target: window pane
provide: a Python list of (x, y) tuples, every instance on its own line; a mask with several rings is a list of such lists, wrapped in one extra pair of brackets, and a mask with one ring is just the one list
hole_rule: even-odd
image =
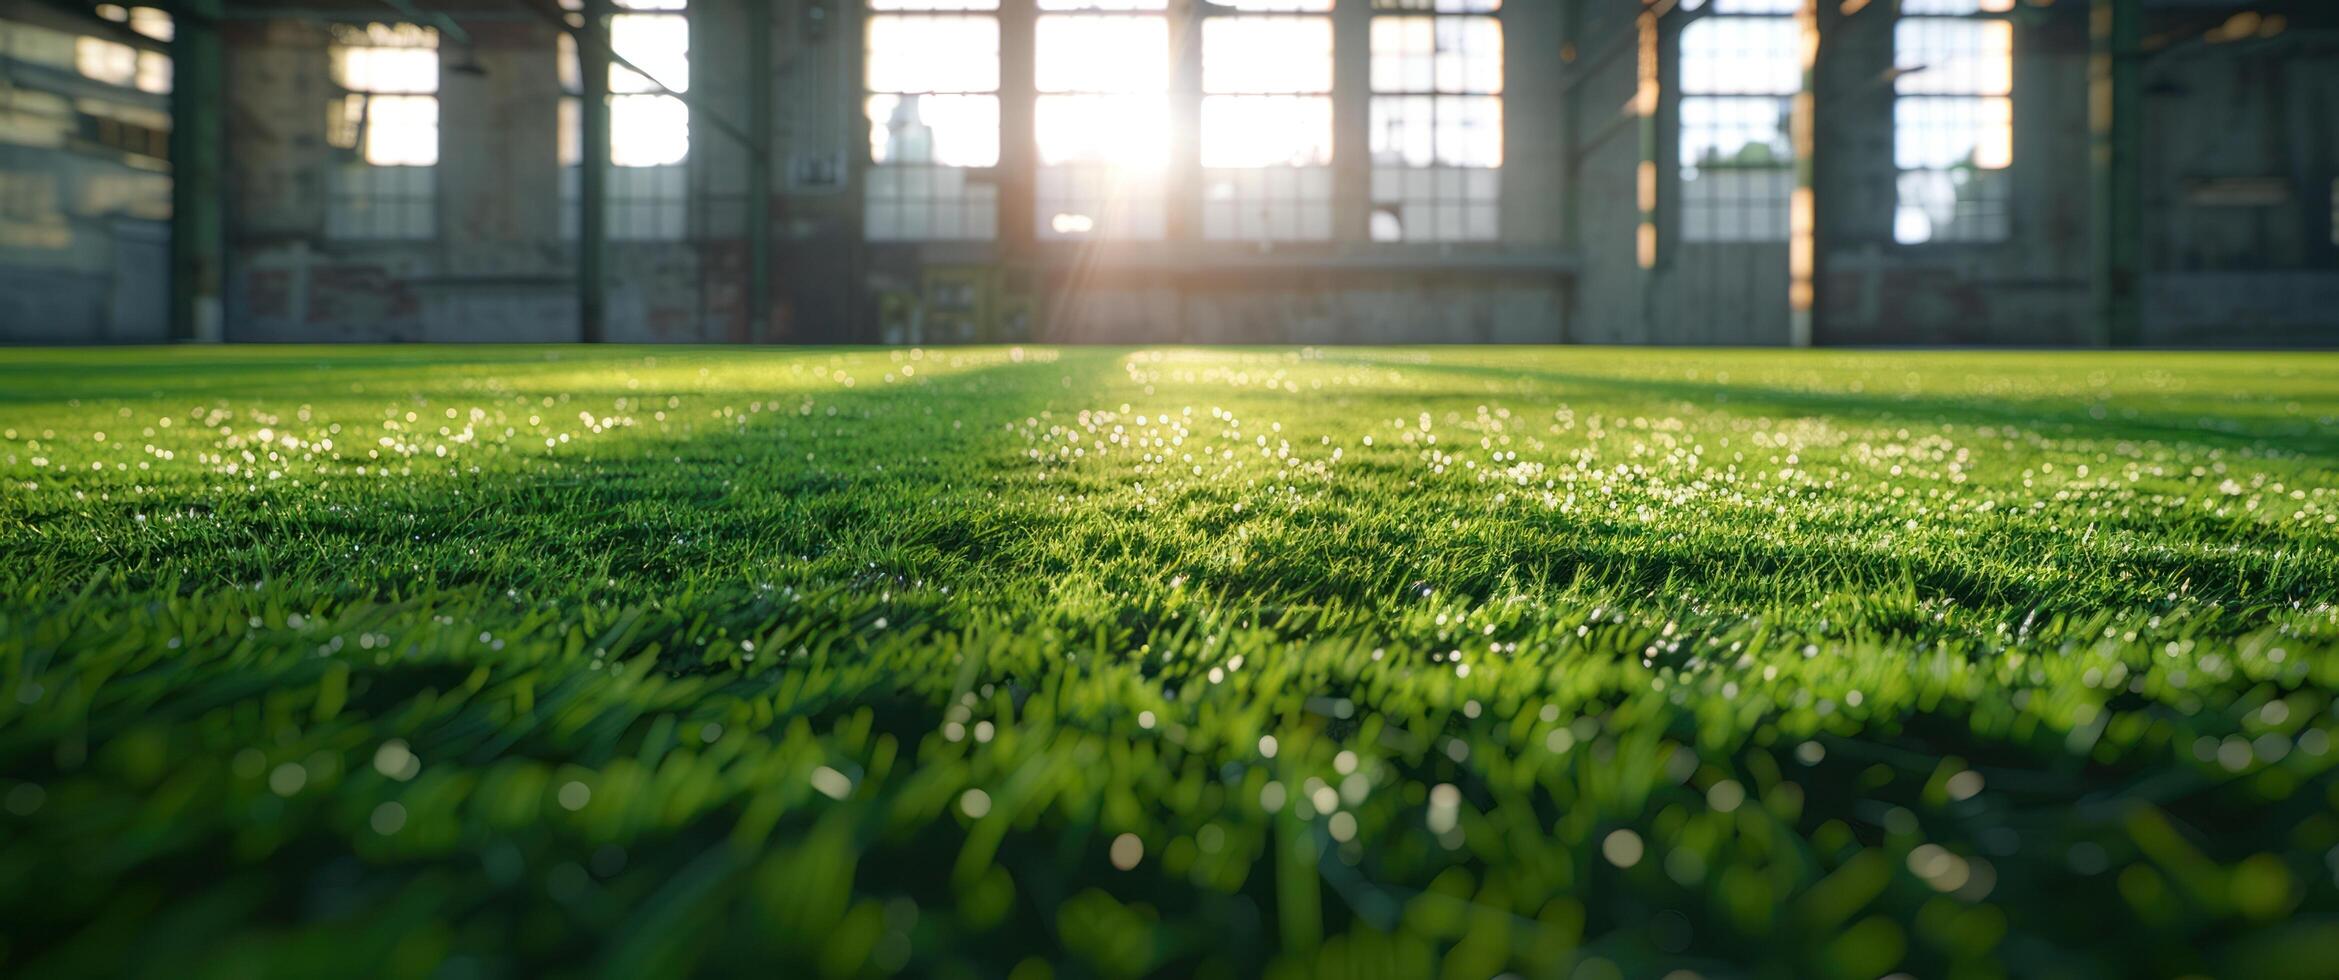
[(1680, 33), (1682, 92), (1697, 94), (1791, 94), (1800, 89), (1802, 70), (1799, 51), (1799, 29), (1792, 19), (1779, 17), (1711, 17), (1692, 22)]
[(1799, 11), (1802, 0), (1685, 0), (1682, 4), (1683, 9), (1694, 11), (1710, 7), (1713, 14), (1754, 14), (1793, 15)]
[(335, 43), (329, 50), (330, 75), (334, 83), (350, 91), (381, 93), (435, 93), (438, 89), (438, 65), (436, 30), (406, 24), (392, 25), (376, 23), (358, 27), (354, 25), (335, 25)]
[(1332, 99), (1319, 96), (1207, 96), (1201, 106), (1202, 162), (1205, 167), (1260, 167), (1325, 165), (1332, 160)]
[(1489, 13), (1498, 11), (1501, 7), (1501, 0), (1373, 0), (1374, 10), (1433, 11), (1443, 13)]
[(988, 167), (997, 165), (999, 153), (999, 109), (996, 95), (905, 95), (875, 94), (867, 99), (866, 117), (870, 125), (871, 160), (879, 164), (901, 163), (938, 164), (956, 167)]
[[(868, 96), (864, 104), (872, 164), (863, 181), (863, 235), (873, 241), (990, 240), (997, 234), (998, 193), (993, 178), (969, 170), (997, 166), (1000, 153), (1000, 103), (995, 93), (999, 86), (999, 24), (987, 15), (884, 16), (870, 18), (866, 40)], [(990, 11), (998, 6), (994, 0), (879, 0), (879, 10)]]
[(992, 92), (998, 90), (998, 23), (994, 18), (966, 16), (907, 16), (887, 15), (872, 17), (868, 23), (866, 81), (870, 91), (904, 93), (955, 92)]
[(1895, 159), (1903, 170), (1968, 166), (2000, 170), (2012, 164), (2012, 102), (2007, 98), (1922, 97), (1897, 99), (1895, 119)]
[(1158, 16), (1062, 16), (1043, 16), (1037, 21), (1035, 80), (1040, 92), (1164, 92), (1168, 86), (1168, 33), (1166, 19)]
[(1207, 0), (1211, 5), (1246, 12), (1329, 12), (1333, 10), (1333, 0)]
[(646, 93), (660, 91), (653, 79), (675, 92), (687, 92), (689, 87), (689, 25), (686, 17), (663, 14), (612, 16), (610, 26), (610, 44), (613, 51), (648, 74), (648, 78), (615, 64), (610, 67), (610, 90), (619, 93)]
[(1682, 128), (1680, 159), (1685, 171), (1718, 166), (1783, 166), (1791, 162), (1791, 99), (1771, 97), (1685, 97), (1680, 104)]
[(75, 67), (80, 75), (94, 80), (127, 87), (135, 81), (138, 75), (137, 50), (128, 45), (93, 37), (82, 36), (75, 39)]
[(2005, 239), (2011, 232), (2011, 187), (2004, 172), (1966, 169), (1904, 171), (1898, 178), (1898, 207), (1895, 217), (1895, 239), (1904, 244), (1935, 242), (1985, 242)]
[(1089, 162), (1158, 169), (1167, 159), (1168, 108), (1166, 99), (1157, 95), (1051, 95), (1039, 97), (1035, 111), (1035, 127), (1042, 165)]
[(655, 95), (620, 95), (610, 99), (611, 162), (618, 167), (648, 167), (679, 163), (687, 156), (689, 147), (689, 111), (685, 103), (671, 96)]
[(1962, 15), (1982, 13), (2007, 13), (2014, 8), (2015, 0), (1902, 0), (1902, 15)]
[(1502, 89), (1503, 45), (1500, 21), (1486, 17), (1379, 17), (1372, 20), (1371, 45), (1373, 90), (1379, 92), (1499, 93)]
[(1950, 94), (2007, 95), (2012, 89), (2012, 24), (2002, 20), (1964, 20), (1929, 18), (1907, 18), (1897, 24), (1895, 38), (1895, 89), (1902, 94)]
[(1298, 93), (1322, 93), (1331, 91), (1333, 67), (1331, 22), (1327, 17), (1223, 17), (1204, 21), (1203, 80), (1204, 92), (1247, 94)]

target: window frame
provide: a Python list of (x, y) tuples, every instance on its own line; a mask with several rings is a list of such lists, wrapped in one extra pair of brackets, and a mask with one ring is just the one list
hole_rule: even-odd
[[(690, 127), (691, 108), (678, 94), (689, 92), (695, 24), (690, 0), (613, 0), (610, 23), (604, 35), (617, 50), (619, 25), (627, 18), (671, 18), (683, 24), (682, 79), (651, 77), (611, 62), (607, 97), (613, 121), (610, 130), (612, 143), (604, 193), (607, 240), (614, 242), (680, 242), (692, 239), (693, 209), (689, 186), (694, 147)], [(572, 34), (564, 31), (556, 45), (556, 68), (560, 92), (556, 130), (561, 236), (565, 242), (578, 240), (582, 181), (582, 55)], [(682, 154), (676, 160), (650, 164), (630, 164), (617, 159), (617, 128), (614, 120), (626, 100), (666, 100), (678, 103), (683, 122)], [(582, 24), (581, 0), (562, 0), (572, 24)], [(618, 80), (631, 75), (645, 80), (622, 88)], [(663, 89), (679, 83), (671, 95)]]
[[(334, 25), (327, 49), (329, 90), (327, 140), (329, 147), (349, 156), (332, 161), (327, 177), (323, 232), (326, 239), (338, 242), (422, 242), (438, 240), (442, 229), (437, 169), (442, 160), (443, 132), (439, 124), (445, 67), (437, 29), (409, 22), (386, 20)], [(374, 132), (372, 128), (376, 103), (393, 99), (403, 104), (428, 100), (431, 118), (431, 153), (429, 163), (378, 163), (367, 158)], [(427, 49), (432, 65), (428, 90), (354, 88), (345, 76), (344, 51)], [(384, 43), (378, 29), (429, 43)], [(397, 219), (379, 218), (376, 208), (397, 207)], [(342, 123), (351, 126), (345, 141), (332, 130)], [(353, 104), (358, 108), (354, 122), (348, 115)]]
[[(1196, 4), (1201, 52), (1196, 108), (1195, 161), (1199, 218), (1192, 237), (1201, 242), (1329, 243), (1337, 237), (1339, 142), (1339, 9), (1333, 2), (1314, 9), (1300, 0), (1254, 8), (1205, 2)], [(1211, 25), (1246, 23), (1321, 23), (1324, 35), (1324, 80), (1320, 90), (1267, 90), (1254, 87), (1213, 88), (1209, 77)], [(1322, 159), (1313, 163), (1211, 164), (1208, 120), (1212, 101), (1321, 102), (1324, 126)], [(1229, 193), (1222, 204), (1213, 198), (1224, 188)], [(1243, 233), (1254, 218), (1258, 233)]]
[[(1791, 241), (1796, 158), (1793, 134), (1793, 106), (1803, 91), (1796, 4), (1706, 0), (1672, 39), (1679, 70), (1673, 120), (1675, 182), (1679, 203), (1674, 215), (1676, 240), (1683, 246), (1788, 245)], [(1775, 89), (1723, 82), (1708, 88), (1697, 83), (1691, 40), (1700, 30), (1720, 30), (1730, 21), (1765, 24), (1788, 35), (1784, 50), (1786, 85)], [(1722, 159), (1709, 163), (1692, 159), (1691, 146), (1708, 140), (1692, 140), (1692, 132), (1717, 133), (1729, 130), (1730, 122), (1692, 123), (1693, 107), (1700, 103), (1774, 103), (1778, 113), (1778, 155), (1762, 164)], [(1751, 192), (1723, 197), (1697, 198), (1691, 188), (1706, 174), (1769, 175), (1778, 192), (1775, 202)], [(1723, 61), (1723, 68), (1740, 67), (1781, 53), (1748, 43), (1718, 49), (1733, 55)], [(1756, 217), (1776, 206), (1768, 220)]]
[[(1372, 0), (1366, 13), (1368, 70), (1363, 97), (1368, 121), (1364, 148), (1368, 185), (1366, 191), (1366, 239), (1376, 245), (1441, 246), (1500, 244), (1504, 238), (1502, 177), (1508, 162), (1508, 84), (1509, 41), (1503, 0)], [(1472, 89), (1467, 81), (1449, 92), (1440, 79), (1440, 28), (1449, 21), (1458, 25), (1475, 20), (1492, 23), (1494, 44), (1494, 81), (1491, 89)], [(1428, 87), (1398, 86), (1384, 89), (1379, 76), (1384, 55), (1378, 48), (1381, 23), (1401, 20), (1427, 20), (1431, 34), (1430, 79)], [(1475, 101), (1491, 105), (1495, 152), (1492, 164), (1445, 161), (1443, 106)], [(1381, 103), (1428, 102), (1429, 163), (1383, 162)], [(1424, 206), (1435, 226), (1417, 235), (1404, 209)], [(1382, 216), (1394, 216), (1395, 235), (1383, 236)], [(1467, 79), (1470, 61), (1466, 52), (1459, 58), (1460, 72)], [(1449, 216), (1460, 215), (1459, 231), (1448, 235)], [(1386, 57), (1404, 57), (1401, 51)]]
[[(1044, 244), (1116, 243), (1156, 243), (1183, 239), (1172, 213), (1183, 206), (1176, 189), (1194, 164), (1180, 156), (1177, 136), (1179, 87), (1178, 80), (1176, 3), (1151, 0), (1034, 0), (1031, 13), (1031, 211), (1033, 239)], [(1049, 20), (1152, 20), (1161, 24), (1163, 40), (1160, 92), (1138, 87), (1121, 88), (1051, 87), (1043, 83), (1044, 27)], [(1101, 100), (1139, 101), (1158, 97), (1162, 122), (1159, 165), (1152, 171), (1116, 161), (1075, 160), (1049, 164), (1040, 143), (1050, 101)], [(1150, 179), (1151, 187), (1139, 194), (1128, 194), (1125, 186), (1131, 175)], [(1088, 227), (1067, 226), (1066, 217), (1087, 218)], [(1068, 210), (1086, 204), (1102, 204), (1083, 211)]]
[[(1903, 249), (1949, 249), (1999, 246), (2018, 238), (2020, 214), (2016, 196), (2021, 157), (2019, 128), (2015, 120), (2023, 77), (2022, 32), (2014, 29), (2012, 0), (1909, 0), (1918, 9), (1912, 13), (1904, 5), (1893, 25), (1891, 122), (1894, 187), (1891, 234), (1894, 246)], [(1975, 90), (1945, 91), (1908, 91), (1902, 87), (1905, 80), (1924, 73), (1905, 70), (1902, 43), (1904, 28), (1924, 22), (1961, 25), (1995, 25), (2005, 38), (2004, 61), (2006, 80), (2003, 93)], [(1978, 118), (1988, 119), (1986, 106), (2002, 102), (2005, 114), (2005, 165), (1993, 168), (1977, 164), (1905, 167), (1901, 158), (1905, 106), (1926, 102), (1942, 105), (1964, 102), (1986, 107)], [(1946, 238), (1935, 221), (1923, 240), (1903, 239), (1899, 221), (1906, 210), (1910, 175), (1936, 174), (1953, 184), (1959, 170), (1992, 175), (1985, 179), (1994, 186), (1986, 198), (1978, 198), (1974, 220), (1992, 222), (1980, 232), (1965, 232)], [(1953, 198), (1949, 215), (1953, 222), (1962, 217)], [(1970, 4), (1971, 10), (1933, 9)]]
[[(871, 213), (871, 181), (886, 179), (869, 146), (866, 102), (851, 109), (848, 192), (859, 197), (853, 212), (862, 243), (944, 249), (939, 254), (965, 254), (970, 244), (1062, 262), (1096, 244), (1134, 253), (1247, 243), (1329, 255), (1362, 249), (1394, 255), (1451, 256), (1503, 245), (1508, 239), (1503, 175), (1513, 137), (1506, 89), (1513, 77), (1505, 5), (1535, 0), (858, 0), (850, 6), (850, 75), (861, 98), (884, 93), (870, 85), (868, 22), (873, 17), (916, 14), (996, 17), (999, 23), (999, 158), (993, 168), (962, 168), (971, 182), (982, 182), (997, 192), (996, 237), (968, 239), (885, 233), (886, 217)], [(1287, 237), (1211, 234), (1208, 177), (1223, 168), (1206, 167), (1201, 128), (1202, 106), (1209, 93), (1203, 77), (1203, 31), (1212, 19), (1283, 15), (1325, 17), (1332, 31), (1331, 141), (1330, 234)], [(1135, 230), (1102, 217), (1116, 212), (1103, 193), (1069, 193), (1050, 171), (1063, 166), (1129, 167), (1129, 163), (1043, 163), (1044, 103), (1050, 96), (1094, 93), (1044, 91), (1041, 34), (1046, 17), (1158, 17), (1168, 30), (1165, 157), (1158, 174), (1161, 205), (1158, 224), (1149, 210)], [(1456, 86), (1449, 100), (1485, 100), (1467, 119), (1447, 122), (1443, 141), (1450, 166), (1433, 157), (1426, 168), (1380, 168), (1379, 179), (1446, 181), (1451, 187), (1452, 229), (1421, 231), (1394, 241), (1374, 238), (1375, 212), (1393, 199), (1376, 199), (1373, 117), (1374, 96), (1418, 94), (1374, 91), (1372, 36), (1375, 19), (1409, 17), (1482, 21), (1483, 41), (1451, 42), (1444, 57)], [(1100, 207), (1095, 233), (1056, 234), (1048, 226), (1054, 213)], [(1412, 226), (1425, 227), (1421, 203), (1434, 194), (1415, 194)], [(1467, 205), (1478, 208), (1476, 228), (1467, 226)], [(1432, 49), (1420, 55), (1434, 64), (1440, 58)], [(1148, 169), (1141, 177), (1148, 185), (1158, 176)]]
[[(860, 175), (859, 237), (870, 244), (992, 243), (1001, 239), (1003, 215), (1002, 168), (1007, 158), (1005, 53), (1008, 22), (1004, 2), (979, 0), (867, 0), (860, 4), (858, 94), (850, 109)], [(878, 21), (884, 19), (989, 21), (993, 26), (994, 49), (989, 88), (961, 87), (913, 91), (906, 88), (878, 89), (872, 78)], [(992, 162), (983, 165), (922, 161), (878, 161), (874, 145), (875, 122), (870, 114), (878, 98), (988, 98), (992, 104)], [(910, 231), (913, 208), (921, 214), (920, 231)], [(892, 220), (878, 221), (879, 214), (889, 214)], [(949, 234), (935, 230), (956, 225)]]

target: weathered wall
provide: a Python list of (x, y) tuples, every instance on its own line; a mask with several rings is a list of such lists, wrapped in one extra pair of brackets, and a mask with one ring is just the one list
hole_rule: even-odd
[(2334, 244), (2332, 191), (2339, 180), (2339, 35), (2287, 30), (2272, 37), (2216, 43), (2195, 40), (2160, 51), (2145, 70), (2147, 156), (2145, 165), (2145, 337), (2151, 343), (2339, 343), (2339, 245)]
[(170, 186), (159, 143), (168, 126), (162, 96), (90, 80), (76, 71), (74, 33), (59, 28), (54, 14), (22, 4), (0, 4), (0, 342), (81, 343), (153, 342), (164, 338), (167, 326), (161, 291), (167, 272), (167, 232)]
[(2086, 5), (2067, 4), (2068, 9), (2024, 10), (2015, 35), (2011, 235), (2003, 242), (1900, 244), (1894, 239), (1895, 182), (1893, 57), (1894, 5), (1877, 3), (1854, 15), (1829, 18), (1821, 67), (1819, 242), (1819, 344), (2083, 344), (2091, 341)]
[[(862, 30), (858, 3), (830, 3), (837, 16), (814, 27), (798, 2), (795, 16), (782, 15), (779, 66), (784, 106), (780, 132), (783, 171), (781, 289), (788, 321), (809, 335), (833, 340), (839, 322), (849, 338), (895, 342), (913, 339), (1040, 339), (1065, 342), (1413, 343), (1560, 341), (1568, 337), (1565, 184), (1568, 175), (1563, 10), (1560, 3), (1512, 3), (1505, 8), (1505, 148), (1498, 242), (1394, 245), (1371, 242), (1362, 199), (1345, 201), (1332, 241), (1274, 243), (1194, 241), (1055, 243), (1031, 241), (1025, 200), (1005, 190), (998, 243), (863, 243), (860, 232), (861, 186), (868, 170), (866, 125), (857, 112)], [(1354, 166), (1355, 194), (1363, 194), (1363, 86), (1370, 80), (1361, 48), (1337, 53), (1335, 112), (1357, 111), (1357, 129), (1338, 133), (1335, 167)], [(1365, 44), (1365, 4), (1335, 14), (1340, 45)], [(972, 309), (960, 309), (961, 279), (984, 266)], [(841, 161), (841, 187), (812, 178)], [(809, 105), (801, 93), (826, 96)]]
[[(337, 241), (325, 232), (328, 174), (347, 154), (326, 144), (325, 107), (331, 98), (327, 30), (319, 23), (286, 20), (235, 24), (228, 30), (228, 138), (230, 142), (228, 335), (239, 341), (560, 341), (576, 339), (574, 243), (563, 238), (556, 143), (558, 84), (554, 27), (537, 21), (498, 19), (466, 23), (478, 72), (464, 71), (465, 51), (442, 39), (440, 88), (441, 138), (437, 178), (438, 236), (422, 241)], [(703, 241), (611, 244), (608, 313), (610, 339), (637, 342), (733, 340), (735, 317), (710, 308), (702, 273), (718, 245)], [(700, 134), (693, 153), (713, 140)]]
[[(771, 78), (748, 77), (748, 0), (695, 0), (688, 239), (611, 244), (607, 303), (611, 339), (657, 341), (1583, 342), (1775, 345), (1789, 341), (1785, 245), (1681, 242), (1676, 97), (1669, 83), (1654, 116), (1659, 244), (1653, 269), (1637, 261), (1642, 122), (1634, 105), (1641, 0), (1515, 0), (1507, 6), (1506, 141), (1501, 242), (1450, 246), (1372, 244), (1358, 215), (1342, 218), (1336, 242), (1274, 246), (1185, 242), (1076, 247), (1032, 242), (1009, 213), (997, 244), (870, 244), (859, 233), (868, 141), (860, 114), (862, 5), (854, 0), (775, 0)], [(575, 337), (574, 245), (562, 236), (554, 26), (517, 5), (464, 22), (475, 44), (443, 43), (437, 237), (413, 242), (336, 241), (325, 233), (327, 179), (342, 153), (326, 146), (327, 32), (315, 19), (239, 20), (228, 28), (228, 337), (239, 340), (567, 340)], [(1821, 5), (1817, 340), (1824, 344), (2082, 344), (2092, 342), (2087, 3), (2026, 4), (2017, 22), (2012, 235), (2002, 243), (1901, 245), (1894, 240), (1892, 33), (1897, 1)], [(2160, 28), (2147, 64), (2145, 342), (2339, 344), (2339, 250), (2331, 244), (2331, 193), (2339, 136), (2339, 33), (2303, 23), (2284, 34), (2218, 45)], [(0, 341), (160, 340), (166, 186), (160, 163), (93, 146), (72, 129), (90, 97), (167, 126), (163, 98), (90, 82), (73, 71), (70, 33), (8, 32), (0, 119)], [(753, 84), (773, 86), (772, 211), (748, 214), (750, 158), (739, 138)], [(770, 328), (748, 335), (748, 229), (761, 220), (775, 230)], [(1672, 41), (1690, 14), (1677, 8), (1663, 20), (1662, 79), (1678, 77)], [(0, 16), (59, 17), (36, 0), (0, 0)], [(1339, 83), (1351, 92), (1364, 81), (1347, 60)], [(1338, 35), (1352, 46), (1365, 36), (1351, 19)]]

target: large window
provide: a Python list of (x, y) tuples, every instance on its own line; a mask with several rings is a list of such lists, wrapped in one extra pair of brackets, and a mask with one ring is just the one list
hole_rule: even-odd
[(1680, 36), (1680, 122), (1681, 236), (1685, 242), (1786, 242), (1789, 231), (1789, 204), (1793, 188), (1791, 125), (1794, 98), (1802, 86), (1797, 24), (1792, 17), (1800, 0), (1708, 0), (1689, 7), (1711, 6), (1710, 11), (1684, 28)]
[(2002, 15), (2013, 8), (2014, 0), (1903, 0), (1895, 35), (1895, 156), (1899, 169), (1895, 237), (1904, 244), (1935, 242), (1991, 242), (2006, 239), (2011, 231), (2011, 191), (2007, 171), (2012, 163), (2013, 29)]
[(436, 166), (439, 150), (439, 65), (436, 30), (411, 24), (335, 25), (329, 51), (331, 79), (339, 92), (328, 107), (327, 141), (351, 156), (331, 171), (326, 217), (327, 237), (345, 239), (426, 239), (436, 235)]
[(1486, 241), (1499, 236), (1499, 179), (1503, 156), (1503, 32), (1496, 14), (1502, 0), (1374, 0), (1371, 45), (1370, 145), (1372, 157), (1372, 237), (1378, 241)]
[[(688, 0), (616, 0), (607, 31), (611, 50), (641, 71), (630, 69), (612, 59), (609, 69), (609, 170), (605, 193), (608, 237), (612, 240), (671, 241), (686, 238), (688, 221), (686, 160), (690, 149), (689, 108), (675, 93), (687, 93), (690, 82)], [(573, 35), (561, 34), (558, 61), (562, 90), (558, 134), (564, 236), (577, 237), (583, 151), (581, 62)], [(580, 9), (581, 0), (563, 0), (565, 8)]]
[(1234, 11), (1204, 20), (1200, 152), (1204, 170), (1202, 230), (1205, 238), (1223, 240), (1327, 240), (1332, 236), (1333, 58), (1332, 0), (1213, 0), (1214, 5)]
[(874, 0), (866, 34), (865, 71), (868, 92), (865, 109), (872, 166), (865, 177), (864, 235), (871, 240), (988, 240), (997, 236), (998, 190), (991, 171), (999, 160), (999, 22), (994, 13), (998, 0)]
[(1168, 162), (1169, 33), (1164, 0), (1040, 0), (1035, 42), (1035, 78), (1038, 94), (1034, 118), (1039, 166), (1036, 176), (1037, 236), (1043, 239), (1161, 239), (1166, 232), (1165, 173)]
[[(160, 52), (141, 50), (120, 42), (89, 36), (76, 37), (75, 68), (85, 77), (154, 94), (166, 94), (171, 91), (173, 70), (169, 56)], [(104, 19), (126, 24), (131, 30), (156, 41), (169, 42), (174, 36), (174, 22), (168, 12), (152, 7), (127, 8), (104, 3), (95, 10)]]

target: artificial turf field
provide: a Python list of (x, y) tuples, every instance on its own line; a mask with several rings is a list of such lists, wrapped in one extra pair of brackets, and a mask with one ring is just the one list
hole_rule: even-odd
[(1277, 350), (980, 349), (824, 351), (236, 347), (147, 351), (0, 351), (0, 971), (10, 975), (638, 977), (688, 971), (754, 975), (1598, 977), (2316, 977), (2339, 970), (2339, 356), (1860, 353), (1469, 348)]

